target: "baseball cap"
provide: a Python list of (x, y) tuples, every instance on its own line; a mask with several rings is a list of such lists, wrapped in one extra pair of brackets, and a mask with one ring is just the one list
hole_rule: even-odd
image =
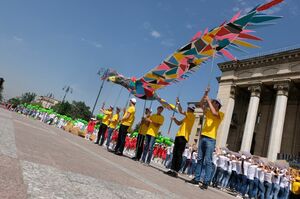
[(216, 101), (222, 108), (222, 101), (218, 98), (214, 99), (214, 101)]
[(111, 105), (110, 108), (114, 109), (114, 106)]
[(190, 106), (187, 108), (193, 111), (195, 111), (195, 106)]
[(136, 104), (136, 99), (135, 98), (131, 98), (131, 100), (130, 101), (135, 104)]

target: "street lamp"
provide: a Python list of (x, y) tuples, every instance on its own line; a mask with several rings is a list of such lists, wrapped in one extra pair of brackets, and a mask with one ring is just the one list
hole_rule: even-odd
[(67, 94), (68, 93), (70, 92), (71, 94), (73, 91), (73, 90), (70, 86), (66, 86), (62, 89), (65, 91), (65, 94), (63, 98), (62, 103), (64, 102)]

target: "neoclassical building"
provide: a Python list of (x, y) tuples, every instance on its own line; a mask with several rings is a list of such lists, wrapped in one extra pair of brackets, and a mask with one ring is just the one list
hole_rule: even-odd
[(248, 151), (255, 155), (266, 157), (272, 161), (276, 160), (279, 153), (296, 154), (300, 154), (300, 48), (286, 51), (237, 61), (231, 61), (218, 64), (222, 74), (219, 80), (218, 98), (222, 100), (223, 104), (222, 111), (226, 114), (218, 132), (217, 146), (225, 146), (234, 151)]

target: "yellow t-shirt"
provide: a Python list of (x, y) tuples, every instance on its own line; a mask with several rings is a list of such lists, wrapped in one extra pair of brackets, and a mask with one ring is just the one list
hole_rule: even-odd
[(291, 191), (296, 195), (300, 195), (300, 184), (299, 180), (300, 182), (300, 177), (296, 177), (296, 180), (299, 182), (296, 182), (296, 181), (292, 183), (292, 190)]
[(149, 126), (146, 134), (149, 135), (156, 137), (158, 134), (159, 129), (160, 127), (164, 122), (164, 117), (161, 115), (154, 114), (150, 116), (150, 120), (155, 123), (157, 124), (161, 124), (158, 126), (157, 126), (152, 123), (151, 122)]
[(112, 116), (112, 111), (105, 110), (103, 113), (104, 113), (104, 116), (102, 120), (102, 123), (108, 126), (110, 122), (111, 114)]
[(220, 124), (224, 117), (224, 113), (223, 112), (219, 112), (220, 118), (217, 117), (212, 114), (211, 110), (208, 110), (205, 115), (206, 117), (204, 125), (202, 131), (202, 135), (206, 136), (213, 139), (216, 139), (217, 133), (218, 128)]
[(195, 117), (194, 113), (188, 112), (186, 112), (185, 117), (183, 120), (183, 122), (180, 127), (178, 132), (177, 133), (176, 137), (183, 136), (184, 136), (187, 142), (189, 141), (189, 137), (192, 130), (193, 124), (194, 126)]
[(115, 129), (119, 121), (119, 114), (115, 114), (114, 116), (113, 114), (113, 117), (109, 125), (109, 128)]
[(123, 117), (124, 119), (130, 112), (130, 117), (128, 119), (124, 120), (123, 120), (121, 124), (125, 126), (130, 126), (128, 127), (132, 126), (133, 122), (134, 124), (135, 112), (135, 106), (130, 106), (126, 111)]
[[(139, 131), (138, 133), (142, 135), (146, 135), (147, 131), (149, 127), (149, 122), (146, 121), (142, 121), (140, 126)], [(151, 116), (147, 117), (147, 118), (151, 118), (149, 117)]]

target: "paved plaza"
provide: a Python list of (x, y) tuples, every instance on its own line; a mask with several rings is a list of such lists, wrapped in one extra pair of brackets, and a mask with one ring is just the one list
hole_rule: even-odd
[(120, 157), (108, 152), (104, 148), (94, 145), (93, 143), (56, 128), (15, 113), (0, 108), (0, 199), (11, 198), (15, 199), (22, 198), (145, 198), (205, 198), (209, 199), (228, 198), (233, 198), (232, 196), (218, 190), (210, 188), (206, 191), (202, 191), (198, 187), (185, 183), (182, 178), (173, 178), (163, 174), (163, 169), (154, 165), (147, 167), (126, 157)]

